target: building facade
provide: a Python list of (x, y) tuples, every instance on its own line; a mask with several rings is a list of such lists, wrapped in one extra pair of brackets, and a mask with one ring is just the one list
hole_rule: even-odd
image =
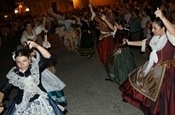
[(52, 8), (54, 12), (59, 11), (64, 11), (71, 10), (75, 8), (81, 8), (88, 7), (89, 2), (90, 3), (95, 6), (109, 4), (116, 4), (117, 2), (117, 0), (24, 0), (22, 1), (26, 4), (24, 5), (30, 9), (30, 13), (33, 15), (39, 14), (48, 13), (49, 9)]

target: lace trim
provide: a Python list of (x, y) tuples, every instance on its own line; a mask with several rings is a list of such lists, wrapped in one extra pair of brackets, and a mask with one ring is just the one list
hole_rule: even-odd
[(32, 102), (28, 103), (22, 103), (18, 105), (15, 105), (16, 109), (15, 113), (13, 114), (16, 115), (55, 115), (53, 110), (52, 106), (50, 106), (49, 102), (47, 100), (47, 95), (45, 94), (39, 97), (39, 98)]
[[(51, 105), (49, 103), (47, 97), (47, 93), (43, 92), (38, 86), (39, 82), (39, 68), (37, 58), (36, 60), (32, 62), (31, 70), (31, 75), (27, 77), (22, 77), (18, 75), (13, 71), (15, 68), (15, 67), (11, 69), (9, 73), (7, 75), (8, 80), (9, 78), (9, 83), (11, 83), (15, 86), (21, 88), (19, 89), (24, 90), (22, 101), (21, 103), (17, 105), (17, 104), (15, 105), (16, 109), (14, 115), (49, 115), (54, 115), (53, 109)], [(37, 94), (41, 95), (35, 101), (31, 102), (28, 101)]]
[[(19, 88), (22, 90), (24, 90), (24, 86), (26, 85), (26, 80), (27, 78), (26, 77), (22, 77), (18, 75), (14, 72), (14, 69), (17, 67), (13, 67), (9, 72), (7, 75), (8, 80), (9, 78), (9, 83), (10, 83)], [(38, 62), (36, 61), (34, 62), (32, 62), (31, 71), (31, 75), (30, 75), (34, 83), (37, 85), (39, 84), (39, 71)]]

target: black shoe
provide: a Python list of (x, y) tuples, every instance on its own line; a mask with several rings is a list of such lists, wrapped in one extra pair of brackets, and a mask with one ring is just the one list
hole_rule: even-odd
[(65, 110), (61, 112), (65, 115), (66, 115), (68, 111), (67, 109), (63, 109)]
[(107, 81), (111, 81), (112, 83), (112, 80), (108, 78), (104, 79)]
[(127, 103), (127, 100), (123, 99), (122, 100), (122, 101)]

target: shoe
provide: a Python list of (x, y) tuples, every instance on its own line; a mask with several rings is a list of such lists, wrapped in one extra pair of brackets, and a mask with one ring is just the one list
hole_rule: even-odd
[(91, 58), (92, 56), (93, 55), (88, 55), (87, 58)]
[(112, 80), (108, 78), (104, 79), (107, 81), (111, 81), (112, 83)]
[(122, 99), (122, 101), (127, 103), (128, 102), (124, 99)]
[(65, 115), (66, 115), (68, 111), (67, 109), (63, 109), (65, 110), (61, 112)]

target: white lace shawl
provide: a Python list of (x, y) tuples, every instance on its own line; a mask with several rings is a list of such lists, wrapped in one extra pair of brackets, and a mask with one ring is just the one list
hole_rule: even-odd
[[(40, 82), (39, 77), (40, 77), (39, 72), (39, 70), (38, 61), (33, 61), (35, 62), (32, 62), (31, 70), (31, 75), (27, 77), (22, 77), (18, 75), (13, 71), (16, 67), (12, 68), (7, 75), (8, 80), (9, 78), (9, 83), (13, 84), (15, 86), (24, 91), (21, 103), (17, 105), (17, 104), (15, 105), (16, 111), (15, 109), (14, 115), (49, 115), (54, 115), (53, 110), (53, 109), (50, 105), (47, 98), (47, 93), (43, 92), (38, 86)], [(32, 102), (29, 102), (30, 99), (35, 95), (38, 94), (39, 94), (39, 97)]]
[(166, 34), (162, 36), (153, 36), (152, 39), (151, 39), (149, 44), (152, 49), (152, 52), (150, 54), (148, 64), (145, 70), (144, 71), (145, 74), (147, 74), (152, 66), (153, 66), (153, 64), (158, 62), (158, 57), (156, 52), (161, 50), (166, 44), (168, 39), (167, 40), (167, 35)]
[[(6, 76), (9, 80), (9, 84), (10, 83), (19, 88), (22, 90), (24, 90), (25, 86), (26, 85), (24, 81), (26, 80), (26, 77), (22, 77), (18, 75), (15, 73), (14, 74), (14, 69), (16, 69), (16, 67), (13, 67), (8, 73)], [(37, 61), (36, 61), (32, 63), (31, 68), (31, 73), (30, 77), (32, 77), (33, 81), (36, 85), (38, 85), (40, 81), (39, 80), (39, 76), (40, 78), (39, 73), (39, 69)]]

